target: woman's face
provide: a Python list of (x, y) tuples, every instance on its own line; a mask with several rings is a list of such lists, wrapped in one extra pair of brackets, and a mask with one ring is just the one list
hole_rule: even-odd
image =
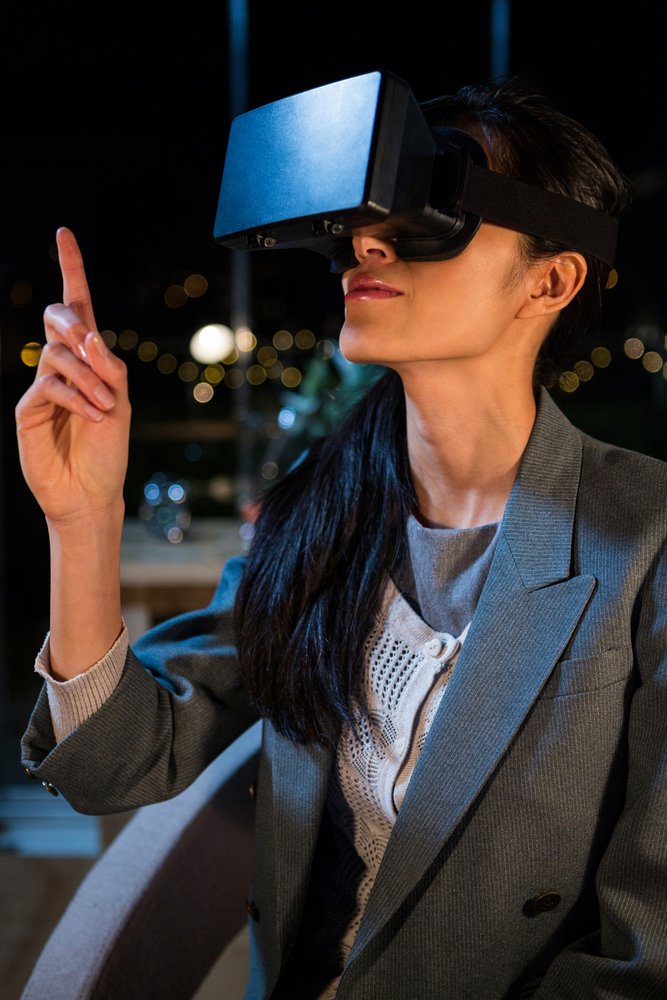
[(353, 244), (358, 265), (343, 274), (342, 282), (345, 299), (345, 318), (340, 337), (340, 348), (344, 357), (353, 362), (385, 364), (392, 367), (415, 361), (433, 361), (498, 356), (517, 348), (516, 314), (537, 277), (519, 255), (519, 233), (490, 223), (482, 223), (475, 237), (459, 255), (448, 260), (428, 262), (411, 262), (397, 258), (392, 240), (364, 234), (353, 237)]

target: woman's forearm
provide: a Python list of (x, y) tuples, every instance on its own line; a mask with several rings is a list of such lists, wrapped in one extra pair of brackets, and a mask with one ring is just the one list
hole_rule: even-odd
[(51, 553), (50, 642), (51, 672), (56, 679), (65, 680), (85, 671), (103, 657), (117, 639), (122, 627), (120, 587), (120, 551), (124, 510), (124, 505), (120, 502), (111, 512), (63, 524), (48, 524)]

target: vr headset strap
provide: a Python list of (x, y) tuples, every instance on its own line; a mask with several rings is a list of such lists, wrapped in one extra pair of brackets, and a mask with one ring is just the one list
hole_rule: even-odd
[(531, 235), (540, 236), (600, 259), (611, 268), (614, 262), (618, 225), (616, 218), (569, 198), (544, 190), (536, 188), (497, 172), (469, 163), (461, 194), (460, 207), (462, 211), (474, 213), (490, 221)]

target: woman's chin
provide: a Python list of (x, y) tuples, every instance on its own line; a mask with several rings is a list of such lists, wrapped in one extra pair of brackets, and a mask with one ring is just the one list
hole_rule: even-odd
[(356, 331), (346, 330), (344, 325), (339, 336), (338, 346), (341, 354), (348, 362), (360, 364), (383, 364), (387, 362), (386, 345), (384, 351), (382, 345), (377, 343), (377, 339)]

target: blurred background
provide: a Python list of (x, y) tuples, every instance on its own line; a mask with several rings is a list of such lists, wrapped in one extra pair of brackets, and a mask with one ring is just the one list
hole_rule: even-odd
[[(243, 550), (252, 532), (252, 500), (258, 489), (282, 475), (314, 435), (329, 429), (374, 372), (346, 364), (336, 349), (342, 314), (340, 283), (324, 258), (302, 252), (235, 255), (213, 242), (212, 231), (230, 120), (243, 111), (340, 78), (384, 68), (408, 81), (419, 101), (508, 71), (524, 73), (600, 137), (633, 185), (634, 199), (620, 232), (617, 284), (606, 293), (602, 325), (582, 338), (576, 362), (550, 391), (575, 424), (597, 437), (667, 460), (667, 157), (665, 48), (667, 16), (662, 5), (635, 3), (620, 16), (608, 3), (589, 3), (549, 12), (528, 2), (340, 6), (252, 1), (211, 4), (152, 5), (5, 4), (2, 18), (0, 71), (4, 96), (1, 121), (0, 392), (2, 447), (0, 460), (0, 696), (2, 727), (0, 845), (6, 857), (48, 857), (57, 838), (44, 847), (44, 791), (34, 808), (27, 799), (17, 746), (39, 687), (31, 666), (48, 627), (48, 563), (44, 521), (19, 472), (13, 408), (32, 381), (43, 339), (42, 312), (62, 295), (53, 237), (62, 224), (73, 229), (82, 247), (99, 328), (128, 366), (133, 419), (126, 497), (128, 520), (124, 548), (124, 601), (132, 630), (207, 600), (226, 555)], [(42, 926), (28, 940), (25, 926), (11, 941), (9, 964), (17, 981), (67, 894), (114, 831), (88, 825), (63, 839), (60, 888)], [(5, 893), (3, 905), (16, 923), (16, 896)]]

